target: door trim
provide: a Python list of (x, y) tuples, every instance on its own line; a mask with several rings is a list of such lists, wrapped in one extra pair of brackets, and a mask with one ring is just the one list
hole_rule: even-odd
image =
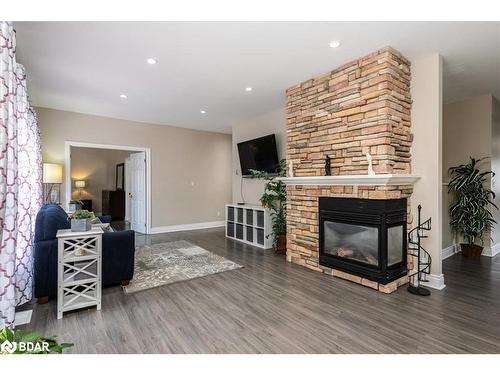
[[(130, 179), (131, 178), (127, 177), (125, 179), (125, 189), (126, 193), (125, 200), (125, 221), (130, 221), (130, 199), (129, 195), (130, 189)], [(125, 161), (125, 176), (131, 176), (130, 175), (130, 154)]]
[(71, 166), (71, 160), (70, 155), (71, 147), (78, 147), (117, 150), (145, 152), (146, 160), (146, 233), (150, 235), (152, 223), (151, 202), (151, 149), (148, 147), (142, 147), (123, 145), (102, 144), (73, 141), (65, 141), (64, 157), (65, 163), (64, 171), (65, 195), (64, 202), (63, 202), (65, 209), (69, 209), (69, 202), (71, 198), (71, 178), (70, 174)]

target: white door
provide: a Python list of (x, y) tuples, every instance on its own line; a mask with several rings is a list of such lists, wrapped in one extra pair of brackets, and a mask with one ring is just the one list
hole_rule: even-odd
[(130, 183), (129, 187), (130, 211), (130, 219), (131, 229), (140, 233), (146, 233), (146, 169), (145, 152), (139, 152), (130, 155), (130, 161), (129, 176)]

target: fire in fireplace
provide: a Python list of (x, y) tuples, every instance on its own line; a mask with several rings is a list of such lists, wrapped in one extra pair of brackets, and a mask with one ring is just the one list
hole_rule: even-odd
[(319, 261), (321, 265), (344, 271), (382, 284), (386, 284), (407, 274), (407, 240), (406, 235), (407, 203), (406, 199), (378, 200), (350, 198), (341, 198), (319, 197), (319, 232), (320, 238)]

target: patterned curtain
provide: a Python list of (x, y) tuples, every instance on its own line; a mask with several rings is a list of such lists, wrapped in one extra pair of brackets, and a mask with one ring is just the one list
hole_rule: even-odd
[(0, 326), (13, 324), (16, 306), (31, 300), (33, 279), (33, 251), (34, 221), (42, 199), (41, 186), (41, 161), (40, 138), (35, 112), (29, 107), (26, 86), (26, 78), (23, 66), (15, 62), (15, 34), (11, 22), (0, 22), (0, 188)]
[(42, 184), (40, 136), (35, 112), (29, 106), (27, 95), (25, 71), (23, 65), (17, 64), (16, 71), (18, 104), (17, 119), (18, 130), (17, 139), (17, 171), (18, 175), (17, 184), (18, 189), (17, 206), (17, 233), (15, 283), (17, 305), (25, 303), (32, 299), (33, 279), (33, 242), (35, 221), (36, 215), (42, 203)]

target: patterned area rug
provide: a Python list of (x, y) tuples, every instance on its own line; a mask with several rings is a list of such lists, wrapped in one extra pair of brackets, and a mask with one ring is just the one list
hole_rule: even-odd
[(123, 287), (125, 293), (132, 293), (176, 282), (219, 273), (226, 271), (242, 268), (242, 266), (193, 244), (186, 241), (176, 241), (144, 246), (135, 250), (135, 262), (134, 277), (128, 286)]

